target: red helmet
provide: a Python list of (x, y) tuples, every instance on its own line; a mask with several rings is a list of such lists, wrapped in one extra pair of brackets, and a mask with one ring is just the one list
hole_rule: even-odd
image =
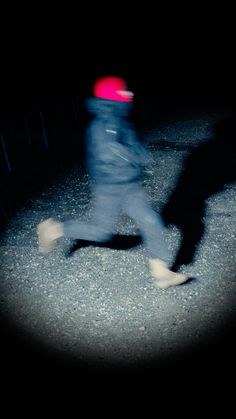
[(102, 77), (97, 80), (94, 85), (93, 92), (95, 97), (111, 100), (115, 101), (128, 102), (132, 102), (133, 100), (133, 93), (128, 90), (127, 87), (127, 83), (122, 78), (114, 77)]

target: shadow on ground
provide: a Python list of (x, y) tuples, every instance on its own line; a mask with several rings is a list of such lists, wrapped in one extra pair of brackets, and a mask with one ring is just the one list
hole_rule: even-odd
[(182, 234), (182, 239), (172, 269), (177, 270), (183, 264), (188, 264), (193, 262), (196, 250), (205, 230), (204, 218), (206, 207), (206, 202), (209, 197), (223, 190), (226, 185), (236, 181), (236, 176), (235, 167), (236, 159), (235, 136), (235, 122), (234, 115), (230, 114), (228, 117), (220, 121), (213, 127), (214, 131), (213, 137), (209, 140), (204, 142), (187, 157), (181, 174), (171, 195), (169, 200), (164, 207), (161, 214), (166, 225), (174, 224), (179, 228)]
[(88, 247), (89, 246), (94, 245), (98, 247), (107, 248), (118, 250), (127, 250), (138, 246), (142, 243), (142, 239), (141, 236), (137, 235), (118, 235), (118, 234), (113, 236), (111, 240), (104, 243), (95, 242), (83, 240), (74, 240), (72, 244), (70, 245), (68, 250), (66, 252), (66, 256), (68, 257), (72, 256), (75, 252), (84, 247)]

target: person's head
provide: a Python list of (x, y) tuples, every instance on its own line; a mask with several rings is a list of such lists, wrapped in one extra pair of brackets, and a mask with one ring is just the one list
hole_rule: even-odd
[(132, 102), (134, 94), (127, 88), (127, 84), (125, 80), (121, 78), (109, 76), (110, 77), (102, 77), (96, 80), (96, 81), (93, 88), (93, 93), (95, 97), (110, 100), (122, 102)]

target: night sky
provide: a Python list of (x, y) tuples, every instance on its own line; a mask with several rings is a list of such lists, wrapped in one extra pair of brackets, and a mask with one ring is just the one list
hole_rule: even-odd
[(1, 41), (1, 89), (6, 97), (19, 96), (24, 98), (26, 94), (35, 95), (40, 94), (45, 97), (70, 91), (78, 97), (91, 93), (91, 84), (96, 77), (105, 73), (116, 73), (128, 78), (138, 92), (158, 96), (160, 102), (188, 94), (194, 96), (200, 88), (207, 101), (209, 93), (212, 101), (229, 99), (234, 70), (233, 44), (234, 34), (229, 9), (225, 15), (222, 9), (207, 11), (199, 9), (184, 15), (181, 10), (161, 14), (142, 11), (143, 17), (133, 14), (100, 18), (96, 16), (96, 11), (89, 15), (82, 12), (69, 21), (68, 15), (57, 17), (45, 12), (17, 19), (12, 16), (8, 21), (3, 22)]
[[(154, 11), (140, 9), (135, 13), (121, 10), (111, 16), (95, 10), (91, 14), (81, 11), (72, 17), (62, 10), (50, 12), (43, 9), (34, 13), (19, 11), (19, 16), (8, 14), (1, 27), (0, 120), (1, 134), (4, 138), (12, 167), (17, 167), (18, 172), (24, 169), (24, 161), (29, 150), (26, 145), (31, 143), (31, 152), (34, 148), (35, 158), (43, 153), (46, 140), (50, 142), (50, 157), (59, 162), (62, 153), (64, 161), (76, 155), (83, 157), (83, 131), (88, 121), (83, 102), (86, 97), (92, 94), (92, 86), (97, 77), (110, 74), (124, 77), (135, 94), (135, 121), (140, 129), (154, 121), (159, 122), (177, 113), (202, 112), (215, 109), (232, 108), (234, 99), (233, 90), (234, 78), (233, 29), (229, 9), (226, 14), (222, 9), (206, 11), (199, 7), (198, 10), (190, 10)], [(3, 156), (3, 144), (1, 150), (1, 167), (2, 175), (10, 171)], [(48, 137), (43, 139), (43, 129)]]

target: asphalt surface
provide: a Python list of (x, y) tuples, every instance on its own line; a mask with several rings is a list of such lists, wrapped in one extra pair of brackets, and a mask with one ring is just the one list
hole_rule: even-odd
[[(197, 199), (200, 203), (201, 208), (190, 221), (198, 225), (200, 217), (203, 231), (200, 240), (196, 241), (192, 259), (178, 267), (179, 271), (187, 272), (191, 278), (186, 284), (162, 290), (154, 287), (153, 279), (149, 273), (146, 253), (133, 220), (121, 214), (114, 232), (114, 241), (103, 246), (87, 242), (80, 249), (72, 240), (59, 239), (55, 250), (47, 256), (39, 254), (37, 245), (36, 225), (47, 217), (55, 217), (58, 221), (73, 217), (88, 221), (91, 214), (89, 178), (79, 165), (69, 169), (46, 188), (33, 196), (11, 219), (2, 234), (0, 243), (1, 293), (0, 307), (10, 364), (15, 363), (53, 363), (99, 369), (140, 369), (155, 365), (178, 365), (220, 345), (229, 338), (224, 334), (233, 327), (236, 312), (235, 308), (236, 288), (235, 280), (236, 186), (231, 177), (224, 177), (224, 173), (231, 160), (227, 158), (227, 165), (222, 159), (227, 157), (222, 155), (221, 177), (212, 188), (208, 184), (208, 177), (205, 172), (205, 193), (200, 195), (201, 186), (186, 200)], [(143, 179), (144, 188), (150, 194), (154, 209), (161, 212), (169, 200), (187, 166), (188, 159), (214, 136), (212, 129), (216, 121), (224, 116), (216, 114), (190, 116), (187, 120), (170, 121), (162, 125), (149, 127), (144, 130), (144, 141), (152, 153), (153, 159)], [(176, 255), (181, 244), (182, 232), (178, 225), (170, 222), (168, 226), (168, 244)], [(194, 173), (196, 185), (202, 180), (201, 175)], [(197, 165), (201, 171), (204, 159), (200, 160)], [(207, 171), (212, 172), (213, 166), (209, 165)], [(186, 233), (191, 238), (191, 227)], [(214, 157), (214, 147), (210, 155)], [(189, 186), (193, 179), (190, 175)]]

